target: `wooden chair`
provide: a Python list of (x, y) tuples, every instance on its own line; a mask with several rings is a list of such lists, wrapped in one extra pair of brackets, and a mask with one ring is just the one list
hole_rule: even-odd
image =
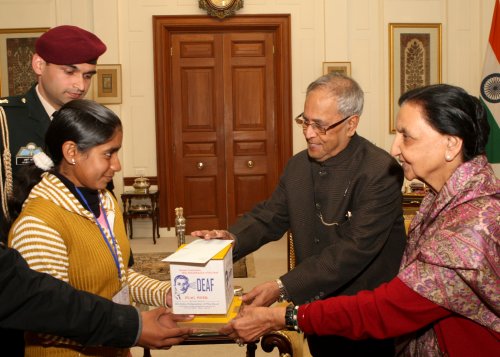
[(406, 233), (407, 233), (412, 220), (418, 210), (424, 196), (423, 194), (409, 194), (405, 193), (403, 196), (403, 214)]
[[(261, 339), (261, 346), (264, 351), (271, 352), (275, 347), (278, 349), (280, 357), (301, 357), (304, 344), (304, 336), (294, 331), (280, 330), (281, 331), (272, 332), (264, 335)], [(293, 241), (291, 232), (287, 232), (287, 266), (288, 272), (296, 266), (296, 260)]]

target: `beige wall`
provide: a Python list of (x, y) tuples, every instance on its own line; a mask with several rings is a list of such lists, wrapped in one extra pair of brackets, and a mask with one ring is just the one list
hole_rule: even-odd
[[(384, 149), (389, 150), (393, 137), (388, 131), (389, 112), (388, 23), (394, 22), (425, 23), (442, 23), (443, 82), (462, 86), (472, 94), (478, 95), (485, 49), (495, 0), (245, 0), (241, 14), (290, 13), (292, 22), (292, 77), (293, 113), (300, 113), (303, 107), (304, 91), (308, 84), (322, 73), (322, 61), (349, 61), (352, 65), (352, 76), (358, 80), (366, 93), (365, 111), (360, 124), (359, 133)], [(101, 64), (121, 63), (123, 82), (123, 104), (110, 107), (120, 115), (124, 123), (125, 131), (122, 155), (123, 176), (156, 175), (156, 165), (152, 17), (158, 15), (205, 14), (198, 6), (198, 0), (0, 0), (0, 28), (50, 27), (62, 24), (78, 25), (94, 32), (106, 42), (108, 50), (100, 60)], [(293, 148), (295, 153), (305, 147), (301, 131), (294, 127)], [(496, 173), (500, 174), (500, 165), (496, 165)]]

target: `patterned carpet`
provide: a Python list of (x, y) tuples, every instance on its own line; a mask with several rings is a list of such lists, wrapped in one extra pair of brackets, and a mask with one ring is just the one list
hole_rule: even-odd
[[(170, 279), (169, 270), (169, 263), (160, 261), (172, 253), (171, 252), (165, 253), (134, 253), (134, 263), (133, 268), (134, 270), (152, 278), (164, 281)], [(234, 278), (240, 278), (255, 277), (255, 271), (253, 263), (253, 257), (250, 253), (250, 255), (235, 262), (233, 266)]]

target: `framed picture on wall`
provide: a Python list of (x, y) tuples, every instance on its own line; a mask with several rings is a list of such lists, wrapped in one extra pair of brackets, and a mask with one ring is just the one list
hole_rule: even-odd
[(17, 95), (21, 95), (28, 91), (29, 89), (37, 80), (31, 65), (32, 57), (35, 50), (35, 43), (38, 37), (49, 29), (47, 28), (23, 28), (19, 29), (0, 29), (0, 97)]
[(93, 99), (97, 102), (103, 104), (120, 104), (122, 101), (121, 64), (104, 64), (100, 65), (98, 64), (96, 68), (96, 74), (93, 80)]
[(397, 103), (400, 96), (407, 91), (418, 87), (441, 82), (441, 60), (442, 56), (441, 39), (441, 24), (437, 23), (389, 23), (389, 79), (390, 83), (389, 88), (389, 106), (390, 118), (389, 129), (390, 133), (395, 133), (395, 120), (399, 107)]
[(352, 75), (351, 74), (351, 63), (349, 62), (323, 62), (323, 73), (324, 75), (332, 72), (339, 72), (348, 76)]

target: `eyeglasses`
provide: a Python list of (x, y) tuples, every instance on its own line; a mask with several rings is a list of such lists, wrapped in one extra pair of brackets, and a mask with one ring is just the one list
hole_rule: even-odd
[(348, 119), (352, 117), (352, 115), (350, 115), (335, 123), (327, 127), (320, 126), (320, 125), (314, 122), (309, 122), (311, 121), (303, 116), (304, 113), (299, 114), (294, 120), (299, 126), (301, 126), (304, 131), (307, 130), (307, 126), (311, 126), (314, 132), (321, 135), (326, 135), (327, 131), (336, 127), (344, 122)]

